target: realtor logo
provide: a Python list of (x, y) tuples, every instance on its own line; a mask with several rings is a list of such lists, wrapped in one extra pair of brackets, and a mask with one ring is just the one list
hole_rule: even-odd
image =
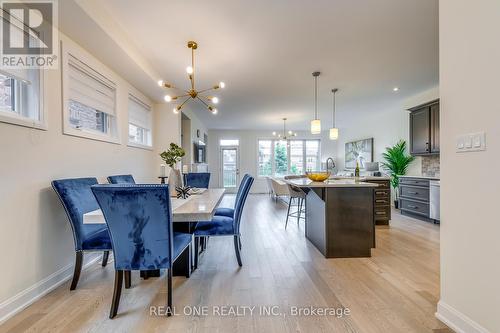
[(24, 2), (19, 0), (5, 0), (1, 1), (2, 9), (1, 17), (2, 21), (1, 44), (1, 56), (0, 67), (13, 68), (57, 68), (57, 42), (58, 38), (57, 33), (57, 0), (33, 0)]

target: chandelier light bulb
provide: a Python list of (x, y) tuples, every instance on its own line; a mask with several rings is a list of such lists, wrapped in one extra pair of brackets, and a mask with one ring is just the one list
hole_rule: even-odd
[(212, 99), (211, 99), (214, 104), (218, 104), (219, 100), (218, 97), (212, 97)]
[(271, 133), (273, 134), (271, 135), (276, 136), (276, 132), (275, 131)]
[(293, 133), (290, 129), (288, 132), (289, 135), (292, 135)]
[(170, 95), (166, 95), (165, 94), (164, 99), (166, 102), (171, 102), (172, 101), (172, 97)]
[(215, 107), (212, 111), (212, 114), (216, 115), (218, 112), (218, 111)]
[(174, 114), (178, 114), (179, 113), (177, 107), (175, 107), (174, 109), (173, 107), (173, 112)]
[(189, 74), (193, 74), (193, 67), (189, 66), (186, 68), (186, 72)]
[(164, 83), (164, 81), (162, 80), (160, 80), (157, 82), (158, 86), (163, 87)]
[(223, 89), (224, 87), (225, 89), (225, 83), (221, 81), (220, 83), (219, 81), (219, 87)]

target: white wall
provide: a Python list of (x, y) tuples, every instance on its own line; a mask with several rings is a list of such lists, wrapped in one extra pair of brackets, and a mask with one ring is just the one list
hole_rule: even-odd
[[(128, 91), (133, 87), (121, 78), (117, 81), (117, 104), (121, 134), (121, 144), (114, 144), (77, 137), (62, 134), (61, 77), (61, 70), (45, 70), (46, 83), (44, 93), (45, 111), (48, 116), (48, 131), (43, 131), (0, 122), (0, 217), (1, 223), (0, 242), (1, 246), (0, 259), (3, 268), (0, 277), (0, 319), (21, 302), (25, 301), (41, 288), (50, 287), (40, 282), (51, 283), (59, 278), (66, 276), (74, 262), (74, 245), (70, 227), (63, 209), (50, 184), (53, 179), (76, 177), (97, 177), (100, 182), (106, 182), (106, 176), (114, 174), (131, 173), (140, 182), (157, 182), (159, 167), (157, 152), (165, 147), (171, 141), (180, 140), (177, 119), (172, 119), (172, 112), (163, 112), (163, 106), (154, 105), (154, 150), (127, 147), (128, 119)], [(19, 294), (27, 289), (33, 293)], [(60, 276), (53, 276), (58, 272), (62, 272)], [(68, 39), (60, 34), (63, 41)], [(52, 276), (54, 280), (44, 280)]]
[[(496, 0), (471, 1), (465, 0), (440, 0), (440, 79), (441, 113), (441, 295), (437, 316), (459, 332), (500, 332), (500, 244), (499, 240), (500, 228), (498, 208), (500, 200), (500, 179), (496, 176), (500, 167), (500, 106), (499, 102), (500, 46), (498, 35), (500, 28), (500, 2)], [(482, 152), (455, 153), (455, 141), (458, 135), (485, 131), (487, 150)]]
[[(255, 177), (255, 181), (252, 187), (252, 193), (262, 193), (266, 192), (266, 188), (265, 179), (256, 177), (258, 159), (257, 144), (259, 139), (274, 138), (269, 131), (233, 130), (210, 130), (209, 135), (208, 156), (209, 170), (212, 174), (211, 175), (210, 187), (219, 187), (220, 169), (220, 152), (219, 139), (240, 139), (239, 151), (240, 155), (240, 177), (247, 173)], [(336, 142), (329, 140), (327, 130), (320, 135), (313, 135), (308, 132), (303, 131), (299, 131), (296, 139), (321, 139), (321, 161), (325, 162), (328, 157), (336, 158)]]

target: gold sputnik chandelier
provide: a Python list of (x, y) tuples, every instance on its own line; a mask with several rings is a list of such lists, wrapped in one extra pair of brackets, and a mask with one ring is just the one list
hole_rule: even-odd
[(198, 46), (195, 41), (188, 41), (187, 46), (191, 51), (191, 65), (186, 68), (187, 73), (192, 87), (188, 90), (179, 89), (171, 84), (167, 83), (162, 80), (158, 81), (158, 85), (165, 88), (177, 90), (183, 92), (179, 95), (173, 96), (166, 94), (163, 99), (167, 102), (179, 101), (181, 103), (174, 107), (173, 111), (176, 115), (181, 111), (184, 106), (190, 99), (197, 100), (213, 114), (217, 114), (218, 110), (211, 104), (218, 104), (219, 100), (217, 96), (204, 95), (213, 90), (222, 89), (226, 86), (224, 82), (220, 82), (212, 87), (204, 90), (197, 90), (195, 84), (195, 69), (194, 52)]

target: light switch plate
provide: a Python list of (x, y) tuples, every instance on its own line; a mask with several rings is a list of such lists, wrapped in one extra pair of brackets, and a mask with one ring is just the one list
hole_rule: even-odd
[(456, 152), (463, 152), (482, 151), (486, 150), (485, 133), (483, 132), (479, 132), (477, 133), (472, 133), (463, 135), (458, 137), (456, 143)]
[(470, 135), (466, 135), (465, 138), (465, 148), (467, 149), (471, 149), (472, 147), (472, 136)]

